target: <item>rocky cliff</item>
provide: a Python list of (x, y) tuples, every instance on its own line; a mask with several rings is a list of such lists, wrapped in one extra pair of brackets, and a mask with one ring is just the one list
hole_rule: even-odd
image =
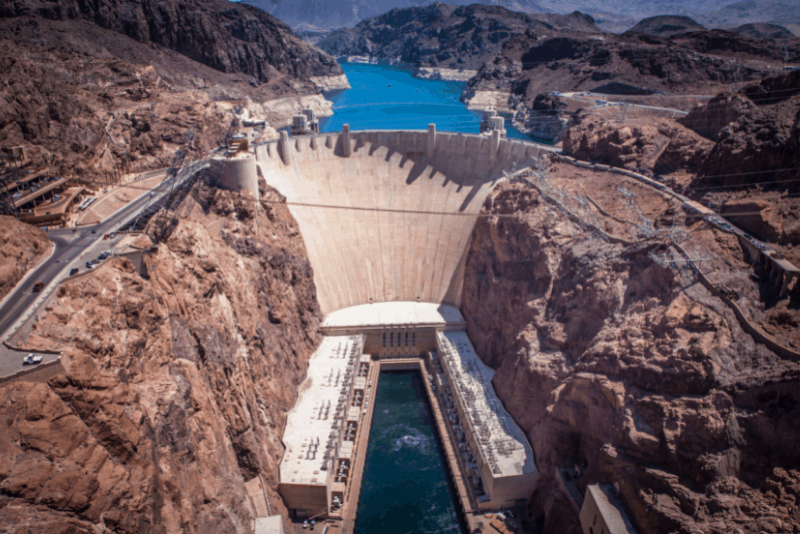
[(692, 131), (669, 119), (654, 119), (611, 120), (591, 115), (575, 120), (578, 124), (569, 128), (564, 134), (563, 147), (565, 153), (586, 160), (610, 164), (615, 166), (648, 173), (669, 174), (678, 170), (696, 173), (715, 144)]
[(264, 202), (257, 204), (201, 182), (179, 208), (183, 217), (168, 239), (145, 257), (147, 277), (143, 277), (127, 260), (115, 260), (88, 276), (63, 285), (36, 327), (28, 343), (64, 349), (65, 374), (40, 384), (19, 383), (0, 389), (0, 524), (47, 533), (93, 533), (99, 530), (134, 533), (183, 532), (250, 532), (254, 515), (244, 484), (260, 473), (271, 498), (273, 513), (285, 512), (275, 491), (284, 415), (295, 401), (296, 388), (305, 375), (305, 365), (318, 341), (319, 310), (310, 266), (296, 224), (274, 190), (262, 190)]
[[(542, 481), (528, 508), (545, 532), (582, 533), (577, 517), (555, 478), (554, 466), (577, 467), (579, 491), (594, 483), (616, 483), (626, 508), (641, 533), (797, 532), (800, 528), (800, 435), (794, 422), (800, 413), (800, 364), (779, 358), (744, 332), (732, 311), (702, 285), (688, 264), (667, 260), (682, 257), (670, 240), (648, 238), (641, 224), (669, 232), (676, 220), (680, 243), (691, 254), (715, 258), (701, 267), (715, 282), (737, 287), (743, 305), (756, 321), (769, 320), (763, 303), (775, 296), (762, 294), (735, 238), (692, 219), (668, 199), (623, 177), (551, 163), (531, 183), (508, 183), (498, 186), (483, 205), (486, 216), (477, 223), (468, 255), (462, 307), (475, 348), (497, 372), (493, 383), (503, 402), (528, 435), (535, 450)], [(619, 187), (635, 195), (634, 206)]]
[[(745, 99), (731, 115), (732, 120), (717, 134), (718, 142), (708, 157), (698, 177), (698, 185), (744, 184), (783, 180), (792, 192), (797, 190), (798, 167), (800, 167), (800, 70), (785, 75), (767, 78), (757, 83), (745, 87), (741, 92), (740, 99)], [(696, 111), (694, 117), (687, 117), (687, 125), (693, 120), (699, 123), (712, 124), (720, 110), (730, 109), (731, 105), (721, 106), (716, 103), (710, 103)]]
[[(392, 10), (413, 7), (424, 7), (438, 3), (432, 0), (313, 0), (302, 2), (293, 2), (289, 0), (254, 0), (254, 4), (267, 11), (296, 28), (333, 29), (353, 26), (365, 19), (383, 14)], [(540, 3), (533, 0), (483, 0), (482, 4), (498, 6), (515, 11), (534, 13), (548, 12)], [(452, 5), (463, 6), (474, 4), (472, 0), (455, 0), (446, 2)]]
[(0, 215), (0, 301), (4, 298), (26, 274), (31, 269), (51, 252), (51, 243), (42, 230), (20, 222), (15, 217)]
[(396, 60), (413, 67), (436, 67), (444, 69), (465, 69), (474, 70), (501, 54), (505, 46), (525, 36), (546, 35), (558, 35), (564, 32), (589, 32), (600, 33), (590, 17), (577, 13), (567, 15), (519, 13), (502, 7), (477, 4), (461, 7), (444, 4), (434, 4), (430, 6), (396, 9), (384, 14), (364, 20), (351, 29), (336, 30), (318, 43), (322, 49), (335, 56), (348, 56), (357, 55)]
[(46, 19), (67, 20), (79, 18), (90, 21), (102, 28), (125, 35), (139, 42), (160, 45), (222, 72), (248, 74), (263, 82), (269, 81), (275, 74), (271, 69), (296, 78), (341, 74), (341, 69), (331, 58), (295, 35), (288, 26), (260, 9), (223, 0), (194, 0), (190, 2), (142, 0), (107, 0), (100, 2), (86, 2), (82, 0), (66, 0), (58, 2), (28, 0), (23, 2), (5, 3), (0, 9), (0, 18), (40, 16)]
[[(31, 0), (0, 5), (0, 63), (7, 78), (0, 89), (0, 144), (30, 146), (35, 166), (50, 166), (54, 174), (69, 173), (96, 180), (100, 175), (168, 166), (175, 151), (194, 133), (193, 149), (198, 155), (219, 144), (235, 118), (229, 111), (232, 107), (265, 104), (280, 98), (304, 96), (322, 99), (317, 83), (343, 75), (341, 69), (331, 57), (295, 36), (287, 26), (255, 8), (222, 0), (202, 0), (178, 3), (140, 1), (86, 2), (41, 2)], [(284, 119), (290, 119), (293, 110), (286, 110)]]
[(626, 116), (626, 106), (613, 111), (583, 110), (572, 115), (565, 132), (563, 146), (565, 153), (581, 159), (605, 163), (646, 173), (660, 175), (674, 187), (706, 204), (721, 209), (721, 213), (759, 239), (786, 247), (781, 253), (794, 260), (800, 260), (800, 255), (793, 247), (800, 244), (800, 222), (797, 192), (800, 181), (800, 144), (800, 72), (789, 72), (747, 85), (737, 93), (721, 93), (704, 104), (696, 106), (681, 119)]

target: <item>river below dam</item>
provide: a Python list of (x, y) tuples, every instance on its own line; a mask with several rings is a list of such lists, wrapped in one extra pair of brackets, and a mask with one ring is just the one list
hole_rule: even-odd
[[(324, 95), (334, 103), (334, 115), (321, 120), (320, 129), (325, 132), (338, 132), (346, 122), (352, 130), (395, 130), (402, 129), (427, 130), (429, 123), (435, 123), (438, 131), (478, 133), (482, 113), (470, 110), (458, 99), (467, 83), (417, 79), (412, 75), (412, 71), (386, 65), (370, 65), (351, 63), (341, 63), (351, 86), (349, 90), (331, 92)], [(506, 118), (507, 137), (527, 140), (531, 138), (514, 129)]]
[(375, 403), (355, 528), (356, 534), (459, 534), (463, 532), (455, 507), (455, 495), (448, 480), (444, 465), (445, 458), (436, 434), (435, 423), (427, 397), (421, 374), (417, 371), (381, 372)]
[[(456, 497), (445, 468), (445, 460), (421, 374), (415, 371), (401, 372), (381, 372), (376, 396), (355, 527), (355, 534), (460, 534), (465, 531), (456, 512)], [(352, 89), (325, 94), (334, 103), (334, 115), (321, 120), (320, 129), (324, 132), (338, 132), (346, 122), (352, 130), (427, 130), (429, 123), (435, 123), (438, 131), (478, 133), (482, 114), (467, 109), (458, 99), (466, 83), (415, 79), (409, 70), (389, 66), (342, 63)], [(507, 135), (512, 138), (530, 139), (506, 123)]]

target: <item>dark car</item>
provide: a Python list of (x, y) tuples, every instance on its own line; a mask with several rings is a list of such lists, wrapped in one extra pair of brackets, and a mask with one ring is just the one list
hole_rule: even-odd
[(71, 268), (69, 275), (72, 276), (73, 276), (79, 272), (79, 268), (73, 268), (72, 270)]
[(91, 234), (95, 234), (97, 233), (96, 229), (92, 229), (91, 232)]
[(91, 269), (93, 265), (93, 262), (91, 261), (88, 262), (87, 261), (85, 265), (87, 269)]
[(39, 281), (40, 282), (36, 282), (33, 287), (33, 292), (37, 292), (41, 291), (44, 285), (43, 282)]

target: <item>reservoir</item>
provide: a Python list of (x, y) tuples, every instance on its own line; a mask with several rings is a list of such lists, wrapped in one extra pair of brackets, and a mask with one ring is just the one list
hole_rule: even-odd
[(426, 534), (449, 533), (458, 534), (462, 532), (454, 504), (455, 496), (449, 484), (444, 465), (444, 458), (436, 435), (435, 424), (420, 373), (416, 371), (384, 372), (380, 374), (361, 490), (355, 530), (356, 534), (404, 534), (413, 533)]
[[(410, 70), (384, 65), (370, 65), (350, 63), (342, 63), (342, 67), (351, 85), (351, 89), (326, 93), (326, 97), (334, 103), (334, 116), (321, 120), (320, 129), (325, 132), (338, 132), (346, 122), (352, 130), (396, 130), (400, 129), (427, 130), (429, 123), (435, 123), (438, 131), (479, 133), (481, 114), (467, 109), (458, 98), (467, 83), (432, 80), (424, 80), (413, 77)], [(520, 133), (510, 125), (510, 121), (506, 120), (507, 137), (528, 140), (528, 136)]]

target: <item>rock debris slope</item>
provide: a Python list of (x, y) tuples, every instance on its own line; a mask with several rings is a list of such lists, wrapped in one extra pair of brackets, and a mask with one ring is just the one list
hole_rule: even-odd
[(284, 510), (275, 492), (284, 416), (295, 400), (296, 388), (305, 375), (306, 362), (319, 340), (317, 329), (320, 319), (311, 270), (295, 223), (274, 190), (264, 190), (262, 197), (277, 203), (255, 203), (201, 184), (180, 208), (185, 217), (146, 261), (149, 278), (143, 278), (127, 260), (115, 260), (87, 277), (65, 284), (29, 339), (30, 345), (64, 349), (66, 373), (42, 384), (19, 383), (0, 389), (0, 525), (14, 525), (14, 532), (91, 533), (101, 530), (143, 534), (165, 532), (249, 532), (254, 515), (244, 484), (260, 472), (272, 498), (274, 514)]

